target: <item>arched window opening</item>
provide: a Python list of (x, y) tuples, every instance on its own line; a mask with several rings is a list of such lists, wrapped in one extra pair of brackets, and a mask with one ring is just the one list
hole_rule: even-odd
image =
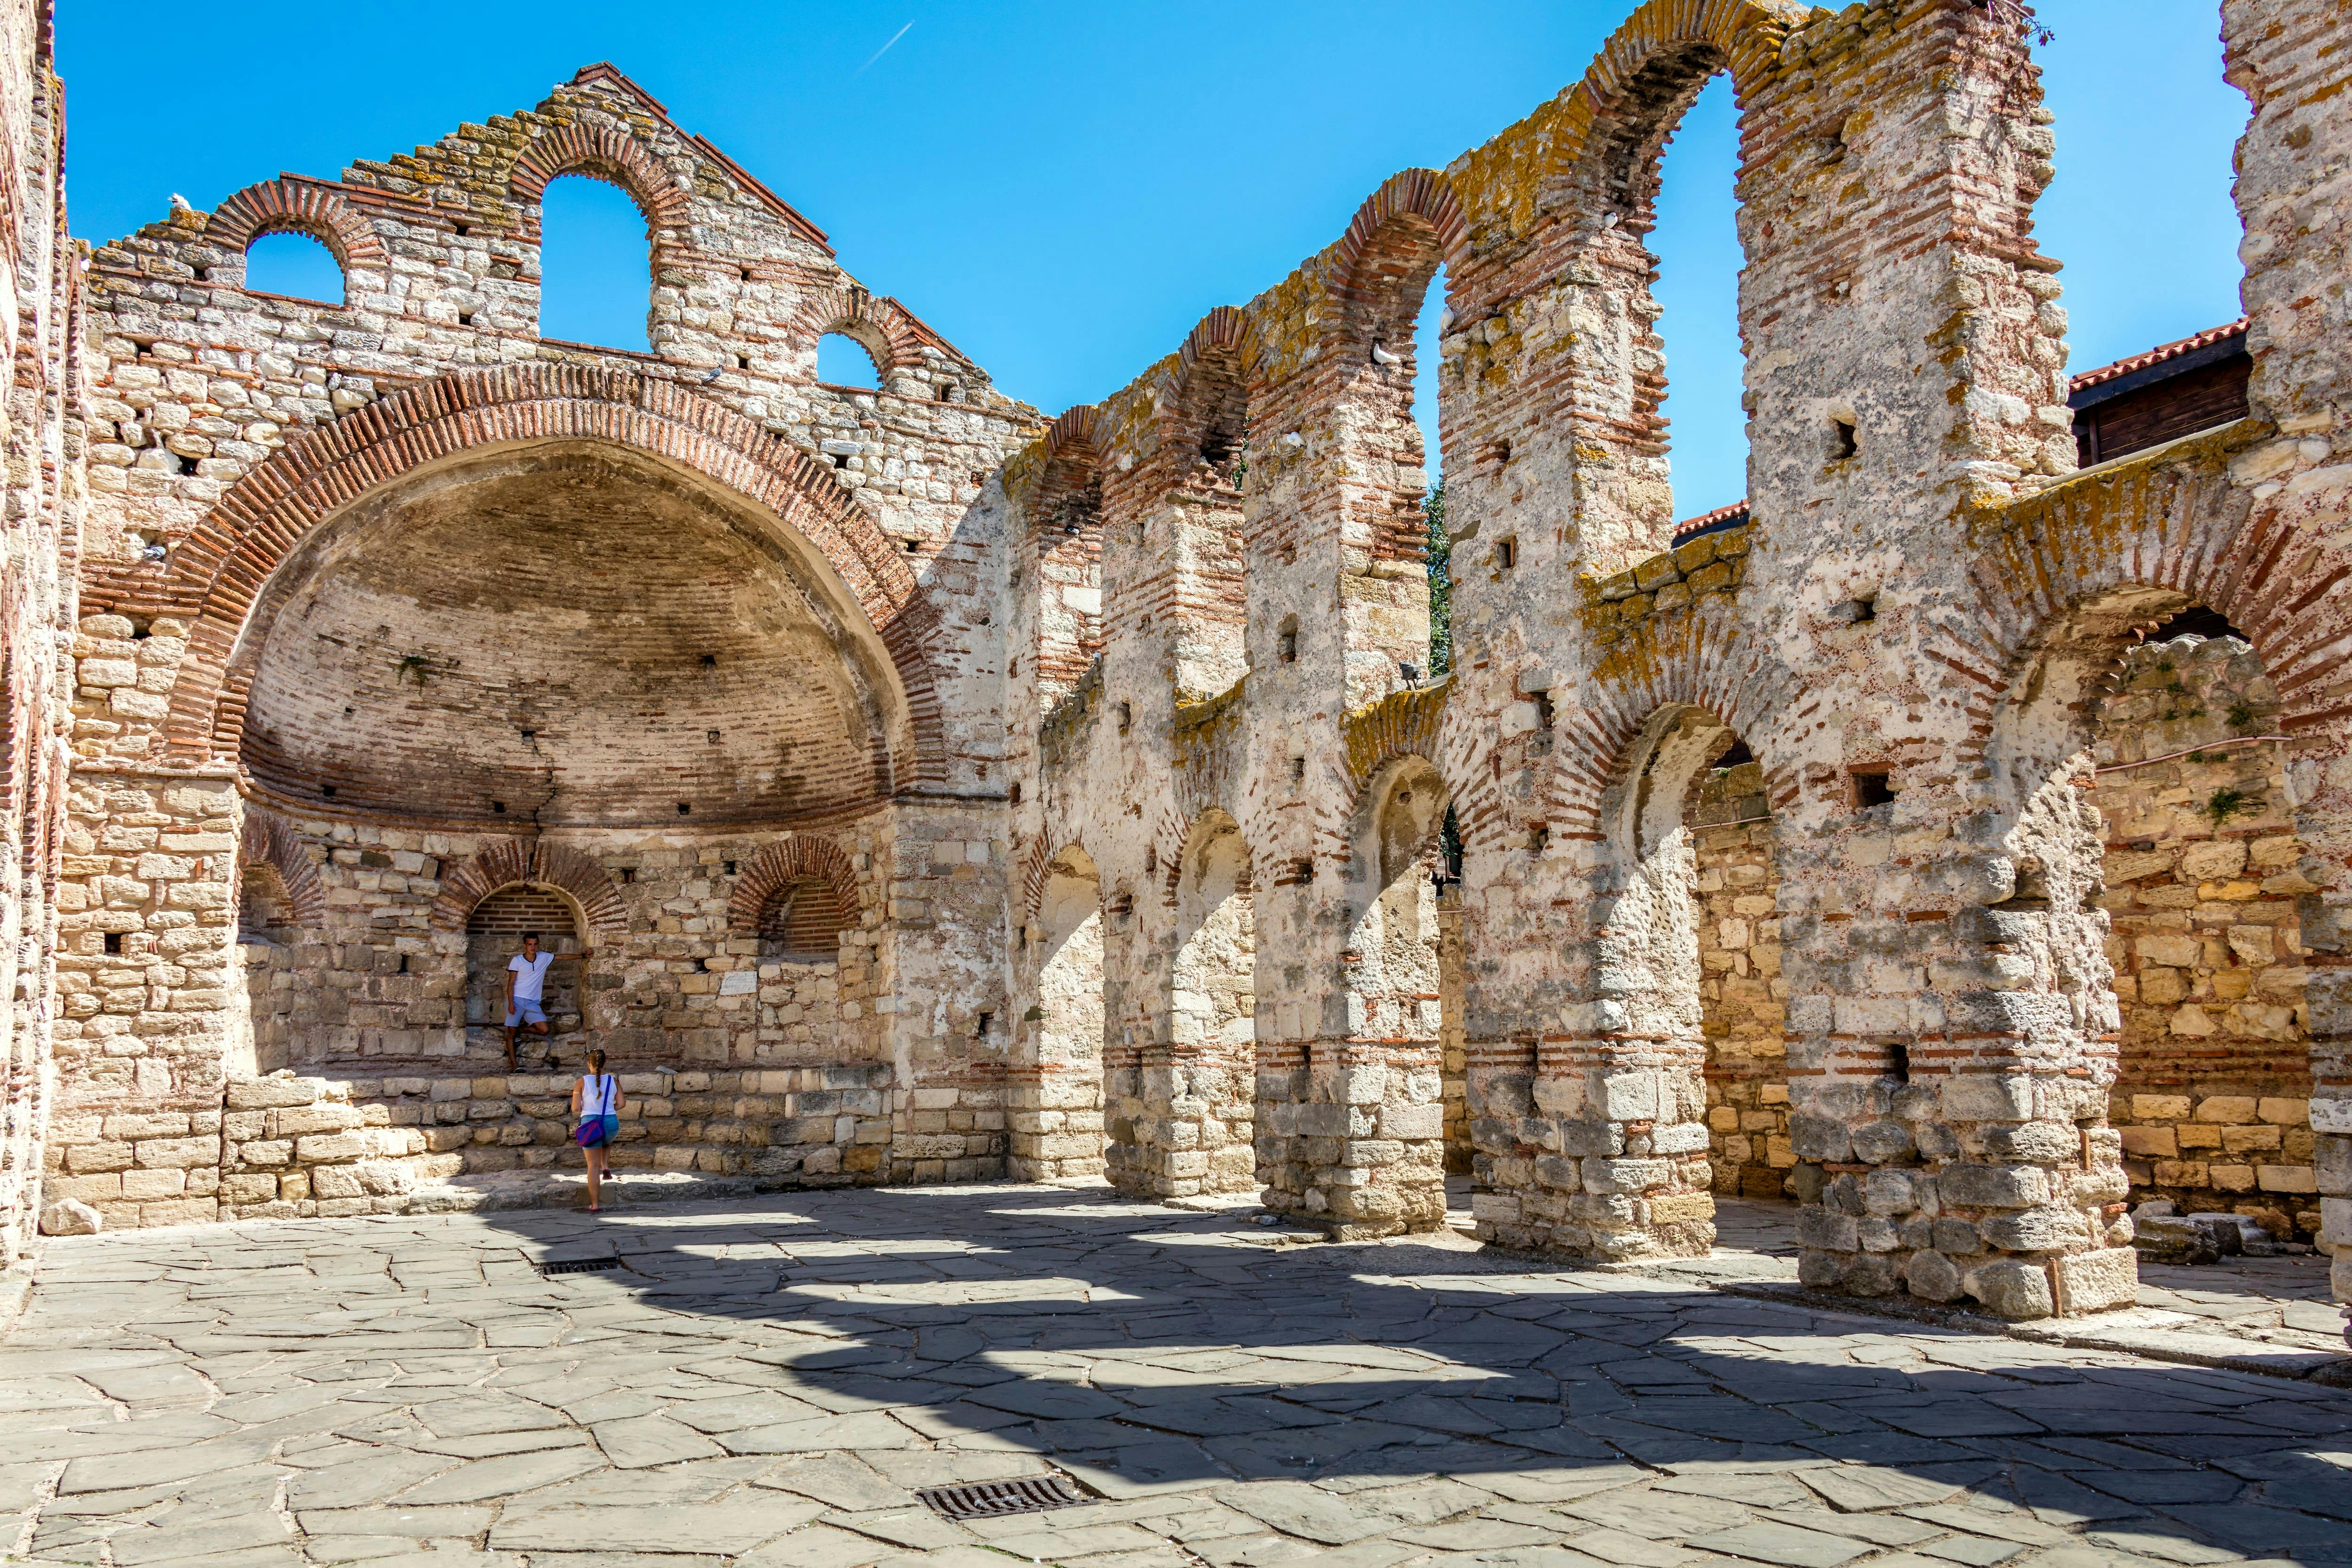
[(1627, 222), (1651, 251), (1654, 270), (1650, 296), (1660, 312), (1654, 325), (1654, 359), (1643, 371), (1643, 393), (1656, 399), (1661, 443), (1670, 450), (1674, 516), (1686, 521), (1744, 499), (1748, 492), (1748, 438), (1738, 288), (1743, 266), (1734, 186), (1738, 163), (1738, 110), (1728, 75), (1717, 75), (1696, 96), (1665, 146), (1649, 215), (1637, 214)]
[(541, 200), (540, 333), (545, 338), (642, 353), (648, 351), (652, 271), (648, 222), (629, 195), (618, 186), (586, 174), (571, 174), (551, 181)]
[(830, 881), (819, 877), (803, 877), (780, 889), (761, 909), (759, 926), (760, 956), (762, 962), (803, 964), (837, 963), (841, 933), (856, 922)]
[(536, 934), (541, 952), (555, 955), (545, 974), (541, 1005), (551, 1028), (547, 1037), (524, 1036), (518, 1045), (520, 1054), (541, 1049), (549, 1062), (566, 1055), (579, 1058), (585, 1048), (580, 954), (583, 946), (577, 908), (566, 895), (550, 887), (517, 883), (492, 892), (472, 910), (467, 922), (466, 1021), (468, 1057), (505, 1060), (504, 1025), (509, 963), (523, 952), (525, 938)]
[(1451, 607), (1452, 574), (1437, 395), (1443, 341), (1451, 315), (1445, 301), (1447, 273), (1442, 265), (1432, 276), (1414, 328), (1416, 373), (1412, 413), (1423, 441), (1423, 468), (1428, 482), (1421, 510), (1429, 608), (1428, 676), (1434, 680), (1452, 670)]
[[(2069, 23), (2056, 5), (2041, 7), (2057, 24), (2053, 38), (2034, 50), (2047, 106), (2060, 132), (2061, 198), (2041, 202), (2033, 216), (2039, 249), (2063, 261), (2071, 369), (2087, 372), (2229, 322), (2242, 314), (2244, 225), (2234, 201), (2237, 143), (2248, 127), (2250, 101), (2225, 71), (2221, 35), (2203, 5), (2177, 1), (2144, 11), (2144, 25), (2120, 30)], [(2084, 443), (2086, 462), (2110, 460), (2132, 449), (2111, 427)], [(2078, 410), (2077, 433), (2088, 436), (2140, 400), (2117, 397), (2087, 421)], [(2162, 242), (2150, 244), (2149, 213), (2162, 213)], [(2069, 127), (2100, 127), (2096, 136), (2069, 134)]]
[(1032, 538), (1036, 576), (1035, 680), (1041, 710), (1048, 710), (1080, 683), (1102, 646), (1102, 479), (1091, 460), (1078, 461), (1065, 456), (1055, 459), (1039, 489)]
[[(2305, 847), (2296, 832), (2277, 691), (2259, 650), (2220, 613), (2192, 603), (2166, 616), (2109, 670), (2093, 704), (2092, 788), (2085, 793), (2101, 829), (2094, 898), (2106, 922), (2104, 937), (2121, 1026), (2116, 1080), (2109, 1097), (2143, 1245), (2181, 1260), (2200, 1257), (2211, 1241), (2178, 1216), (2221, 1212), (2250, 1220), (2275, 1243), (2312, 1242), (2320, 1222), (2311, 1133), (2304, 1110), (2313, 1087), (2300, 900)], [(2039, 891), (2056, 891), (2045, 871)]]
[(346, 281), (341, 267), (328, 246), (307, 233), (276, 232), (257, 236), (246, 252), (245, 287), (247, 291), (271, 294), (338, 306), (344, 304)]
[(1440, 433), (1437, 366), (1441, 363), (1442, 345), (1451, 316), (1446, 302), (1447, 272), (1441, 264), (1430, 279), (1412, 327), (1415, 374), (1412, 414), (1423, 437), (1424, 468), (1432, 493), (1443, 492), (1443, 457)]
[(880, 385), (880, 370), (877, 360), (864, 343), (844, 333), (829, 332), (819, 338), (817, 348), (817, 380), (823, 384), (857, 390), (875, 389)]

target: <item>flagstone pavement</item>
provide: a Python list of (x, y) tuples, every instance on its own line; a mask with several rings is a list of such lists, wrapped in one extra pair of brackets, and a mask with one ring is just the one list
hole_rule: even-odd
[[(2315, 1384), (1745, 1299), (1685, 1276), (1546, 1270), (1445, 1235), (1360, 1246), (1298, 1245), (1234, 1213), (1191, 1213), (1118, 1201), (1103, 1189), (965, 1186), (786, 1194), (583, 1215), (541, 1211), (192, 1227), (52, 1242), (0, 1357), (0, 1551), (37, 1562), (138, 1568), (287, 1568), (352, 1562), (385, 1568), (1009, 1568), (1027, 1561), (1097, 1568), (1572, 1568), (1762, 1563), (1798, 1568), (2352, 1563), (2352, 1393)], [(1090, 1500), (1054, 1511), (957, 1524), (924, 1506), (919, 1489), (1055, 1472)], [(545, 1276), (544, 1265), (610, 1261), (619, 1267)]]

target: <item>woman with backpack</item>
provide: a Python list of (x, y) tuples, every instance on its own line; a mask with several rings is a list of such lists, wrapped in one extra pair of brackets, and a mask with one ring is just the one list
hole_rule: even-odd
[(577, 1122), (575, 1140), (583, 1149), (586, 1160), (590, 1213), (600, 1211), (601, 1179), (609, 1168), (609, 1147), (618, 1130), (619, 1112), (625, 1101), (614, 1076), (604, 1071), (605, 1053), (599, 1047), (588, 1051), (586, 1073), (574, 1084), (571, 1107)]

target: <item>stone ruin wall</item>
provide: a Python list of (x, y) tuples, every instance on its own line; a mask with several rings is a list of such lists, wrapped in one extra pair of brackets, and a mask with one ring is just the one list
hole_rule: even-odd
[[(558, 1043), (569, 1068), (592, 1037), (645, 1083), (688, 1084), (675, 1110), (634, 1123), (615, 1159), (789, 1179), (950, 1179), (997, 1169), (1003, 1158), (1001, 1068), (975, 1040), (992, 981), (972, 935), (996, 924), (1003, 869), (987, 805), (1003, 793), (994, 712), (996, 551), (990, 473), (1034, 416), (894, 300), (872, 296), (840, 270), (823, 235), (609, 67), (590, 68), (540, 106), (327, 182), (287, 175), (96, 249), (90, 263), (94, 508), (83, 543), (86, 602), (72, 685), (77, 780), (58, 1049), (63, 1133), (49, 1142), (50, 1197), (88, 1201), (111, 1224), (169, 1223), (280, 1200), (221, 1184), (257, 1179), (220, 1121), (232, 1071), (321, 1072), (436, 1175), (549, 1163), (560, 1150), (543, 1084), (506, 1071), (499, 1031), (461, 1026), (467, 943), (448, 879), (502, 841), (484, 825), (338, 811), (310, 773), (242, 799), (234, 732), (247, 693), (231, 679), (227, 755), (184, 721), (227, 655), (201, 574), (268, 464), (408, 395), (392, 425), (428, 420), (451, 375), (497, 374), (465, 434), (410, 438), (450, 451), (572, 428), (648, 434), (673, 464), (806, 463), (787, 482), (818, 486), (843, 523), (821, 541), (856, 595), (896, 591), (895, 658), (928, 682), (911, 700), (938, 736), (919, 783), (936, 800), (885, 802), (789, 830), (554, 831), (539, 841), (584, 862), (562, 896), (601, 910), (583, 1036)], [(616, 183), (646, 212), (652, 277), (648, 354), (538, 337), (538, 191), (567, 172)], [(736, 895), (761, 855), (821, 840), (854, 867), (849, 930), (835, 963), (766, 963)], [(310, 234), (332, 249), (346, 279), (340, 306), (245, 291), (244, 247), (278, 229)], [(877, 362), (877, 391), (817, 383), (816, 338), (835, 330), (858, 340)], [(258, 867), (288, 924), (240, 934), (247, 868)], [(398, 730), (337, 742), (350, 753), (405, 744)]]
[[(623, 1152), (751, 1180), (1036, 1179), (1105, 1171), (1143, 1196), (1259, 1192), (1336, 1236), (1394, 1234), (1442, 1222), (1442, 1171), (1466, 1162), (1483, 1237), (1608, 1261), (1702, 1251), (1717, 1194), (1789, 1192), (1808, 1285), (1967, 1301), (2012, 1317), (2105, 1309), (2131, 1300), (2130, 1203), (2154, 1194), (2278, 1217), (2352, 1254), (2352, 1085), (2337, 998), (2352, 772), (2332, 650), (2347, 615), (2344, 258), (2326, 171), (2352, 142), (2322, 0), (2226, 0), (2230, 74), (2255, 112), (2240, 151), (2252, 417), (2076, 473), (2057, 267), (2032, 239), (2056, 171), (2018, 6), (1870, 0), (1833, 14), (1789, 2), (1650, 0), (1580, 82), (1443, 171), (1408, 171), (1385, 184), (1339, 241), (1141, 375), (1049, 426), (893, 302), (845, 279), (821, 235), (609, 68), (592, 68), (538, 107), (333, 181), (275, 181), (100, 249), (89, 276), (93, 495), (71, 680), (74, 823), (62, 836), (57, 1190), (87, 1193), (117, 1224), (440, 1202), (434, 1183), (561, 1154), (553, 1081), (481, 1068), (451, 1015), (462, 990), (463, 907), (495, 889), (497, 829), (333, 809), (247, 708), (273, 700), (248, 651), (349, 498), (422, 495), (401, 443), (458, 460), (552, 428), (781, 516), (827, 564), (798, 591), (854, 601), (906, 701), (876, 732), (891, 758), (921, 759), (890, 791), (797, 826), (608, 822), (551, 830), (531, 860), (598, 931), (589, 1030), (639, 1031), (643, 1116)], [(1673, 550), (1663, 366), (1644, 243), (1659, 147), (1700, 86), (1727, 71), (1740, 100), (1751, 520)], [(625, 355), (536, 337), (536, 193), (585, 171), (628, 188), (647, 214), (654, 268), (653, 353)], [(833, 1025), (794, 1040), (802, 987), (769, 974), (709, 865), (795, 837), (864, 858)], [(1417, 374), (1434, 375), (1446, 445), (1456, 668), (1414, 684), (1427, 628)], [(2201, 716), (2137, 711), (2173, 698), (2135, 641), (2181, 610), (2204, 605), (2242, 627), (2261, 669), (2197, 645)], [(242, 289), (243, 247), (273, 226), (325, 238), (342, 261), (348, 304), (331, 308)], [(2156, 759), (2168, 727), (2244, 703), (2283, 735), (2221, 760)], [(267, 859), (293, 910), (292, 941), (236, 942), (245, 867)], [(814, 340), (850, 330), (877, 353), (885, 386), (856, 395), (814, 384)], [(1407, 794), (1459, 816), (1463, 881), (1423, 895), (1434, 816), (1395, 826)], [(1431, 275), (1448, 276), (1447, 319), (1426, 364), (1410, 323)], [(2252, 805), (2205, 823), (2196, 806), (2232, 789)]]
[[(2291, 1184), (2303, 1151), (2319, 1199), (2262, 1215), (2334, 1247), (2347, 1232), (2340, 1052), (2311, 987), (2333, 984), (2344, 736), (2328, 655), (2345, 621), (2332, 314), (2308, 310), (2343, 233), (2319, 172), (2352, 133), (2337, 118), (2319, 12), (2289, 0), (2226, 5), (2231, 77), (2253, 100), (2239, 195), (2248, 223), (2254, 417), (2076, 475), (2058, 268), (2031, 236), (2057, 149), (2016, 7), (1891, 0), (1826, 10), (1659, 3), (1640, 8), (1582, 83), (1444, 171), (1398, 175), (1365, 204), (1345, 238), (1247, 305), (1212, 312), (1176, 353), (1101, 404), (1068, 411), (1007, 470), (1023, 518), (1012, 711), (1045, 714), (1033, 743), (1015, 734), (1014, 858), (1034, 868), (1081, 846), (1102, 899), (1111, 1177), (1138, 1194), (1199, 1191), (1219, 1157), (1216, 1064), (1181, 1028), (1190, 857), (1237, 829), (1252, 867), (1254, 1021), (1259, 1185), (1268, 1204), (1344, 1236), (1428, 1226), (1431, 1171), (1468, 1157), (1479, 1235), (1507, 1246), (1618, 1259), (1704, 1249), (1715, 1194), (1792, 1194), (1807, 1284), (2032, 1315), (2097, 1310), (2133, 1299), (2132, 1205), (2159, 1191), (2142, 1150), (2167, 1136), (2242, 1151), (2251, 1195), (2179, 1187), (2178, 1197), (2243, 1207)], [(1701, 83), (1727, 69), (1740, 96), (1751, 517), (1674, 550), (1646, 234), (1658, 148)], [(1439, 774), (1467, 845), (1458, 920), (1463, 984), (1433, 1042), (1383, 1037), (1347, 941), (1381, 889), (1365, 832), (1406, 756)], [(2195, 606), (2226, 615), (2260, 647), (2280, 742), (2251, 759), (2097, 773), (2163, 724), (2127, 712), (2137, 640)], [(1437, 375), (1454, 575), (1452, 677), (1412, 691), (1395, 666), (1421, 662), (1396, 518), (1423, 477), (1386, 416), (1414, 372)], [(1225, 689), (1203, 688), (1192, 651), (1227, 630), (1184, 621), (1199, 570), (1157, 521), (1194, 503), (1204, 447), (1239, 423), (1251, 440), (1238, 490), (1244, 668)], [(1076, 1093), (1034, 1032), (1017, 1038), (1009, 1084), (1016, 1161), (1032, 1104)], [(2143, 1100), (2150, 1075), (2248, 1068), (2267, 1056), (2276, 1093)], [(1449, 307), (1434, 362), (1418, 366), (1397, 330), (1442, 258)], [(2262, 796), (2218, 837), (2145, 793), (2181, 787)], [(2226, 897), (2187, 887), (2220, 838), (2244, 844)], [(2200, 1027), (2229, 1043), (2168, 1068), (2147, 1042)], [(2307, 1037), (2309, 1122), (2297, 1136), (2294, 1063)], [(2311, 974), (2301, 1016), (2278, 995), (2298, 966)], [(1015, 1003), (1038, 994), (1016, 944)], [(1757, 759), (1708, 776), (1735, 743)]]
[(2272, 740), (2280, 699), (2258, 653), (2240, 638), (2220, 637), (2155, 641), (2135, 651), (2102, 710), (2101, 773), (2090, 795), (2106, 822), (2104, 898), (2125, 1032), (2112, 1107), (2136, 1200), (2169, 1199), (2182, 1211), (2250, 1214), (2280, 1240), (2313, 1240), (2322, 1227), (2309, 1103), (2313, 1089), (2306, 991), (2310, 954), (2301, 942), (2296, 901), (2315, 889), (2305, 875), (2281, 742)]
[(36, 1236), (45, 1144), (60, 1089), (50, 1051), (66, 900), (60, 879), (69, 764), (58, 676), (77, 616), (76, 562), (87, 500), (81, 458), (87, 373), (81, 333), (83, 294), (77, 248), (68, 237), (64, 187), (64, 110), (47, 7), (36, 0), (0, 5), (0, 345), (10, 367), (0, 475), (0, 531), (5, 531), (6, 570), (0, 578), (0, 995), (6, 996), (6, 1043), (0, 1047), (0, 1269), (15, 1264)]

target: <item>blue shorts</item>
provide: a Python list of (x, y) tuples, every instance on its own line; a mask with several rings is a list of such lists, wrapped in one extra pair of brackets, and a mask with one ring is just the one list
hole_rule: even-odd
[(513, 1009), (506, 1015), (505, 1026), (510, 1028), (525, 1024), (544, 1024), (547, 1020), (540, 1001), (533, 999), (522, 999), (513, 1003)]
[(619, 1119), (617, 1115), (606, 1115), (599, 1117), (583, 1117), (582, 1123), (601, 1122), (604, 1141), (599, 1147), (609, 1148), (617, 1136)]

